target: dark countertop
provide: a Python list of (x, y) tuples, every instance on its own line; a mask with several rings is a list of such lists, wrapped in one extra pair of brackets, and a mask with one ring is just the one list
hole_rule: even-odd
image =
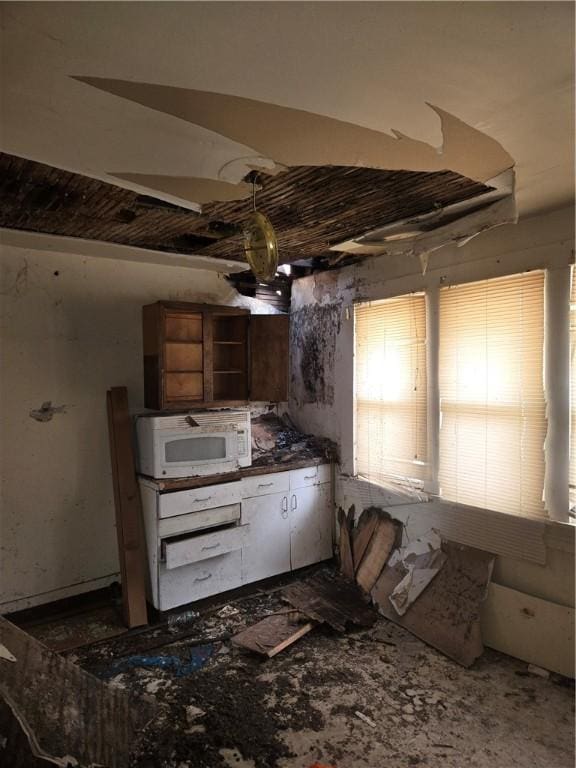
[(336, 452), (334, 444), (327, 439), (301, 433), (292, 426), (273, 414), (268, 414), (252, 419), (252, 465), (247, 468), (242, 468), (236, 471), (200, 477), (156, 479), (142, 475), (144, 479), (160, 491), (182, 490), (235, 481), (245, 477), (285, 471), (330, 463), (336, 460)]

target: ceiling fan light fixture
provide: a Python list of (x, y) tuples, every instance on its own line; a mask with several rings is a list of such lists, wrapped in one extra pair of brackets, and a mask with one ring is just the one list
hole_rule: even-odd
[(258, 281), (264, 283), (269, 283), (275, 278), (278, 267), (278, 250), (276, 234), (273, 226), (269, 219), (262, 213), (256, 210), (255, 193), (256, 176), (252, 174), (253, 198), (253, 211), (244, 223), (243, 230), (245, 256), (253, 273)]

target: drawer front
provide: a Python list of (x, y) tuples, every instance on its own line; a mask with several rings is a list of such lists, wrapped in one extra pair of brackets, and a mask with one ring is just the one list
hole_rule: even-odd
[(241, 506), (239, 503), (216, 508), (204, 510), (162, 519), (158, 521), (158, 534), (160, 538), (164, 538), (193, 531), (239, 521), (241, 516)]
[(166, 569), (170, 570), (211, 558), (223, 554), (238, 550), (242, 548), (249, 526), (244, 525), (200, 535), (191, 536), (183, 539), (163, 542), (162, 545)]
[(277, 493), (288, 492), (290, 485), (289, 472), (279, 472), (244, 478), (242, 480), (242, 494), (243, 498), (249, 498)]
[(331, 464), (324, 464), (302, 469), (294, 470), (290, 470), (290, 489), (296, 489), (319, 484), (331, 482)]
[(241, 499), (241, 481), (217, 485), (200, 487), (195, 489), (161, 494), (159, 500), (159, 517), (163, 518), (186, 514), (192, 512), (239, 503)]
[(157, 608), (164, 611), (229, 590), (239, 587), (242, 583), (241, 568), (241, 551), (235, 551), (168, 571), (162, 563), (159, 572), (159, 598)]

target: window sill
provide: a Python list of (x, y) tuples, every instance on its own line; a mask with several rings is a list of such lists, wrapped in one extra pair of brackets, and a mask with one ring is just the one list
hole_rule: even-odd
[(392, 515), (406, 523), (409, 519), (411, 523), (424, 531), (434, 528), (444, 537), (453, 541), (500, 555), (533, 562), (542, 565), (546, 564), (546, 549), (550, 548), (573, 553), (575, 540), (576, 527), (570, 524), (529, 517), (523, 517), (444, 500), (438, 497), (391, 484), (380, 485), (364, 479), (340, 475), (337, 481), (337, 504), (347, 509), (353, 503), (358, 510), (371, 505), (380, 506)]

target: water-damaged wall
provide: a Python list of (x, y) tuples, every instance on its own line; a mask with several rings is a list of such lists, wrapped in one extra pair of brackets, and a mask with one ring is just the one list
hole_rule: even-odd
[(105, 398), (108, 387), (115, 385), (127, 385), (132, 409), (143, 408), (143, 375), (141, 325), (141, 306), (162, 299), (242, 305), (261, 312), (274, 311), (268, 305), (240, 296), (218, 273), (180, 267), (164, 266), (3, 246), (0, 255), (1, 278), (0, 311), (1, 386), (0, 397), (2, 494), (0, 508), (0, 612), (14, 610), (34, 602), (43, 602), (100, 586), (117, 577), (118, 567)]

